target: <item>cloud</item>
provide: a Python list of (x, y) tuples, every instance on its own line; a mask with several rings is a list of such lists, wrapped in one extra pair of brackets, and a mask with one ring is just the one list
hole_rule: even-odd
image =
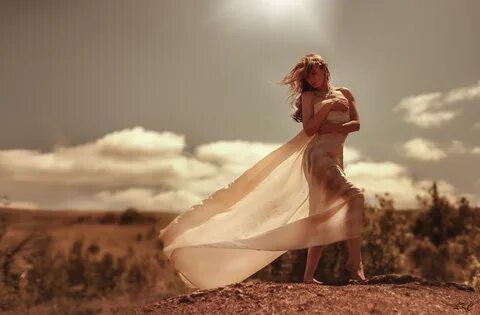
[(467, 101), (476, 99), (480, 98), (480, 79), (477, 83), (467, 87), (463, 87), (454, 89), (448, 92), (445, 97), (445, 102), (448, 103), (453, 103), (463, 101)]
[(357, 149), (346, 146), (344, 148), (344, 164), (346, 165), (350, 163), (356, 162), (362, 159), (363, 158), (359, 150)]
[[(387, 191), (393, 199), (395, 208), (400, 209), (410, 209), (418, 207), (416, 196), (418, 195), (424, 197), (428, 197), (428, 190), (432, 185), (433, 181), (436, 180), (439, 193), (453, 203), (457, 200), (459, 193), (453, 185), (447, 181), (442, 179), (428, 179), (416, 180), (409, 172), (407, 168), (399, 164), (390, 161), (378, 162), (366, 162), (362, 161), (345, 167), (345, 171), (348, 178), (357, 187), (365, 189), (366, 200), (371, 204), (376, 204), (375, 194), (383, 195)], [(474, 204), (480, 204), (480, 196), (468, 193), (462, 193), (461, 195), (466, 197)]]
[[(181, 153), (185, 147), (185, 136), (172, 133), (167, 131), (160, 133), (145, 130), (141, 127), (133, 127), (135, 128), (113, 132), (97, 140), (91, 148), (95, 148), (97, 154), (105, 156), (112, 156), (118, 159), (133, 160), (151, 157), (166, 156), (175, 156)], [(84, 150), (86, 147), (79, 146), (78, 150)]]
[(92, 187), (101, 188), (115, 188), (127, 185), (152, 187), (156, 187), (160, 184), (166, 186), (173, 186), (178, 181), (204, 177), (213, 174), (217, 171), (217, 167), (182, 154), (185, 143), (184, 136), (179, 136), (169, 132), (158, 133), (151, 131), (146, 131), (140, 127), (124, 130), (107, 135), (91, 143), (70, 147), (55, 146), (54, 151), (45, 153), (34, 150), (6, 150), (0, 151), (0, 167), (11, 174), (13, 180), (17, 182), (42, 184), (42, 183)]
[(185, 137), (168, 131), (159, 132), (146, 130), (141, 127), (135, 127), (130, 129), (115, 131), (89, 143), (67, 147), (55, 145), (51, 152), (44, 152), (20, 149), (0, 151), (0, 186), (15, 200), (28, 198), (37, 199), (40, 206), (52, 208), (107, 209), (134, 206), (142, 209), (176, 211), (182, 211), (234, 179), (257, 161), (280, 145), (245, 141), (218, 141), (202, 145), (196, 148), (195, 155), (185, 151)]
[(247, 166), (252, 165), (266, 155), (279, 147), (281, 144), (269, 144), (258, 142), (252, 142), (237, 140), (232, 141), (219, 141), (201, 145), (195, 149), (195, 155), (199, 160), (216, 164), (220, 166)]
[[(438, 192), (442, 196), (452, 203), (455, 203), (460, 194), (454, 186), (450, 183), (444, 180), (436, 180)], [(421, 180), (416, 183), (417, 187), (422, 190), (426, 193), (430, 189), (432, 185), (432, 181), (428, 180)], [(467, 193), (463, 193), (460, 195), (467, 197), (470, 201), (475, 200), (476, 196)]]
[(374, 194), (382, 194), (386, 192), (390, 193), (394, 199), (397, 207), (406, 208), (416, 207), (415, 194), (418, 193), (413, 180), (408, 174), (406, 168), (394, 162), (385, 161), (383, 162), (360, 162), (345, 166), (345, 172), (349, 180), (358, 187), (365, 189), (366, 200), (373, 205), (375, 202)]
[(418, 137), (410, 140), (404, 143), (401, 149), (404, 156), (417, 160), (424, 161), (438, 161), (447, 157), (445, 151), (439, 148), (436, 143), (430, 140)]
[[(0, 194), (7, 194), (12, 201), (12, 205), (23, 208), (109, 210), (122, 210), (128, 207), (134, 207), (143, 210), (178, 212), (184, 211), (234, 180), (255, 163), (272, 151), (279, 147), (282, 143), (268, 143), (241, 141), (217, 141), (200, 145), (191, 153), (184, 151), (186, 145), (184, 136), (165, 131), (148, 131), (140, 127), (113, 132), (91, 142), (71, 147), (55, 146), (51, 152), (18, 149), (0, 151)], [(347, 176), (354, 184), (365, 189), (367, 200), (375, 202), (374, 194), (389, 191), (394, 198), (397, 207), (412, 208), (416, 206), (415, 196), (421, 188), (408, 172), (406, 167), (390, 161), (373, 161), (357, 149), (346, 146), (344, 150), (344, 160)], [(454, 142), (450, 151), (463, 151), (463, 144)]]
[(447, 149), (448, 152), (452, 154), (460, 155), (468, 153), (469, 150), (467, 149), (463, 143), (459, 140), (452, 140), (450, 145)]
[(480, 154), (480, 147), (467, 148), (463, 142), (457, 139), (451, 140), (450, 144), (443, 150), (437, 143), (424, 138), (418, 137), (407, 141), (399, 148), (397, 148), (397, 151), (404, 156), (415, 160), (424, 161), (438, 161), (452, 155)]
[(410, 96), (400, 101), (398, 105), (393, 108), (394, 113), (401, 112), (405, 113), (403, 119), (407, 122), (423, 128), (439, 126), (453, 119), (461, 114), (462, 110), (458, 108), (450, 108), (457, 103), (474, 100), (480, 98), (480, 80), (471, 86), (458, 88), (451, 90), (446, 93), (438, 92), (423, 94), (414, 96)]

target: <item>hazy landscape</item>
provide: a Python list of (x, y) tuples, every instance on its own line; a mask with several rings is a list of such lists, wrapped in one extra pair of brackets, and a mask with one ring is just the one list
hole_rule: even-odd
[[(131, 314), (132, 310), (140, 305), (157, 302), (189, 291), (179, 279), (163, 255), (161, 242), (157, 240), (158, 231), (174, 218), (176, 214), (157, 212), (144, 212), (131, 208), (120, 211), (73, 211), (25, 210), (2, 207), (0, 211), (0, 310), (6, 314)], [(420, 208), (416, 210), (402, 210), (394, 208), (394, 201), (388, 195), (378, 196), (376, 205), (368, 204), (364, 222), (362, 253), (367, 277), (394, 273), (408, 274), (428, 280), (458, 282), (480, 291), (480, 209), (471, 207), (467, 198), (459, 198), (457, 204), (452, 204), (440, 195), (433, 182), (428, 198), (418, 199)], [(246, 280), (280, 282), (301, 282), (306, 255), (306, 249), (288, 252)], [(320, 261), (316, 277), (328, 284), (341, 284), (345, 279), (342, 269), (347, 254), (344, 241), (328, 246)]]

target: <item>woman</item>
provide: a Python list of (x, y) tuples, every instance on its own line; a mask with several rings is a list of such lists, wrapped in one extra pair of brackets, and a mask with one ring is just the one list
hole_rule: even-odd
[(359, 130), (359, 120), (354, 97), (347, 88), (337, 88), (330, 85), (328, 64), (317, 54), (307, 54), (280, 83), (290, 85), (296, 110), (291, 118), (303, 124), (303, 129), (294, 137), (256, 163), (236, 179), (178, 216), (166, 227), (160, 231), (159, 239), (164, 243), (164, 252), (183, 281), (191, 287), (207, 289), (242, 281), (270, 263), (288, 250), (309, 248), (304, 278), (304, 282), (317, 282), (312, 276), (325, 245), (344, 240), (348, 242), (349, 256), (346, 268), (354, 279), (364, 280), (360, 248), (364, 201), (363, 193), (346, 179), (343, 169), (343, 145), (348, 133)]
[[(363, 208), (364, 200), (363, 193), (346, 179), (343, 169), (343, 145), (349, 132), (358, 131), (360, 127), (359, 117), (354, 97), (348, 88), (342, 87), (335, 87), (330, 84), (330, 74), (327, 63), (320, 56), (308, 53), (281, 82), (290, 85), (294, 95), (301, 95), (294, 103), (296, 110), (292, 116), (297, 122), (302, 122), (305, 133), (309, 136), (319, 131), (320, 135), (317, 141), (311, 143), (311, 147), (306, 151), (305, 162), (314, 164), (308, 168), (311, 173), (306, 177), (310, 180), (310, 197), (311, 211), (328, 208), (330, 202), (329, 199), (334, 200), (346, 191), (351, 193), (355, 196), (351, 200), (352, 208)], [(361, 255), (361, 237), (347, 239), (349, 253), (346, 268), (352, 278), (359, 280), (365, 280)], [(308, 248), (307, 261), (304, 276), (304, 283), (321, 283), (312, 277), (325, 246), (321, 245)], [(335, 112), (331, 110), (338, 110), (341, 112)]]

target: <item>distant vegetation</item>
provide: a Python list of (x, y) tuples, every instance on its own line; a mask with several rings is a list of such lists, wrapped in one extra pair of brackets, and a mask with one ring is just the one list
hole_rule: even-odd
[[(461, 282), (472, 286), (480, 292), (480, 209), (470, 206), (469, 201), (463, 197), (459, 198), (456, 204), (451, 204), (446, 198), (439, 195), (436, 183), (434, 181), (427, 198), (417, 198), (422, 208), (417, 211), (402, 211), (394, 209), (394, 201), (388, 193), (377, 196), (378, 206), (367, 205), (364, 221), (362, 254), (366, 276), (394, 273), (408, 273), (432, 280)], [(307, 249), (288, 252), (255, 274), (252, 278), (268, 279), (272, 281), (301, 281), (305, 265)], [(347, 258), (346, 242), (338, 242), (327, 247), (322, 256), (316, 274), (317, 278), (328, 283), (335, 283), (344, 276), (342, 268)]]
[[(94, 242), (87, 243), (81, 238), (76, 239), (75, 226), (65, 227), (72, 230), (69, 250), (64, 251), (57, 249), (55, 234), (45, 230), (39, 230), (26, 234), (23, 238), (0, 249), (0, 312), (12, 309), (23, 310), (44, 304), (49, 304), (47, 313), (36, 310), (34, 314), (96, 314), (110, 310), (106, 313), (117, 314), (122, 311), (128, 310), (135, 301), (148, 297), (161, 298), (184, 288), (180, 280), (174, 277), (174, 272), (170, 269), (161, 250), (163, 245), (157, 238), (158, 233), (157, 220), (154, 215), (140, 212), (133, 208), (128, 208), (120, 213), (109, 212), (101, 215), (78, 215), (74, 224), (89, 225), (92, 234), (99, 234), (100, 238), (126, 240), (122, 232), (123, 226), (139, 225), (137, 233), (122, 244), (120, 249), (122, 253), (118, 253), (118, 248), (105, 248)], [(0, 241), (6, 233), (9, 219), (7, 215), (0, 214)], [(102, 234), (102, 230), (94, 226), (109, 224), (118, 226), (115, 235)], [(147, 251), (135, 250), (135, 245), (145, 243)], [(105, 305), (105, 298), (113, 299)], [(89, 306), (88, 301), (97, 301)]]
[[(127, 314), (128, 307), (144, 299), (157, 299), (178, 294), (186, 290), (163, 255), (161, 242), (157, 241), (158, 230), (175, 216), (170, 216), (140, 212), (133, 208), (128, 208), (122, 212), (109, 212), (98, 214), (75, 214), (73, 220), (61, 222), (71, 235), (66, 250), (60, 250), (56, 244), (65, 241), (55, 236), (58, 231), (53, 228), (33, 229), (15, 242), (3, 242), (0, 251), (0, 312), (13, 309), (19, 310), (36, 307), (35, 314), (96, 314), (102, 312), (106, 314)], [(480, 209), (472, 207), (466, 198), (460, 198), (456, 204), (451, 204), (438, 193), (437, 186), (434, 182), (427, 198), (418, 198), (421, 209), (417, 211), (403, 211), (394, 209), (394, 201), (389, 194), (377, 195), (378, 205), (367, 205), (364, 222), (362, 253), (366, 276), (390, 273), (408, 273), (433, 280), (462, 282), (480, 290)], [(289, 251), (251, 277), (273, 281), (302, 281), (307, 249), (293, 251)], [(320, 261), (316, 276), (320, 280), (334, 283), (343, 277), (342, 269), (347, 253), (345, 241), (328, 245)], [(0, 212), (0, 241), (10, 228), (15, 228), (8, 215)], [(87, 241), (79, 235), (81, 229), (97, 234), (100, 241)], [(42, 305), (48, 306), (43, 310)]]
[(124, 211), (120, 213), (111, 211), (106, 213), (99, 217), (91, 215), (79, 215), (77, 219), (77, 223), (95, 223), (95, 222), (103, 224), (118, 224), (125, 225), (134, 224), (138, 224), (155, 223), (157, 219), (153, 214), (148, 214), (140, 212), (134, 208), (129, 207)]

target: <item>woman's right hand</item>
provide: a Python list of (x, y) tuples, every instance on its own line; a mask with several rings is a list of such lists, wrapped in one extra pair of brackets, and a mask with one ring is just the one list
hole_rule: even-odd
[(334, 100), (331, 104), (331, 110), (336, 111), (340, 111), (344, 112), (348, 110), (348, 105), (345, 101), (341, 100)]

